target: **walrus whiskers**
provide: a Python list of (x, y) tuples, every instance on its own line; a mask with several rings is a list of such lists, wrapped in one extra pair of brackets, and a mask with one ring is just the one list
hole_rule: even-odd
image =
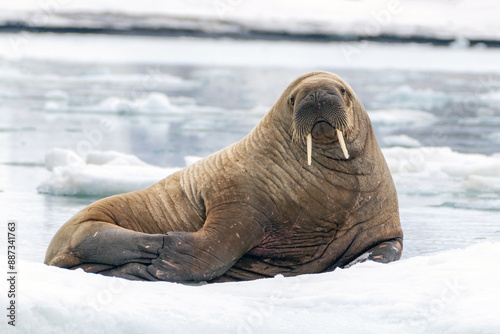
[(349, 159), (349, 155), (346, 147), (342, 132), (340, 130), (336, 129), (336, 130), (340, 145), (346, 159)]
[(307, 136), (307, 155), (308, 165), (311, 165), (312, 155), (312, 135), (310, 132)]

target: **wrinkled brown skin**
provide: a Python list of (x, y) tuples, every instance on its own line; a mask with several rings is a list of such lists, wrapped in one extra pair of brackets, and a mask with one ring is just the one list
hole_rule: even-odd
[[(302, 76), (292, 82), (272, 108), (255, 128), (242, 140), (178, 172), (143, 190), (114, 196), (97, 201), (78, 213), (59, 229), (48, 248), (44, 263), (65, 268), (82, 268), (87, 271), (132, 279), (173, 281), (177, 282), (250, 280), (282, 274), (287, 276), (328, 271), (367, 259), (386, 263), (400, 258), (403, 234), (400, 225), (397, 196), (391, 175), (376, 140), (366, 111), (349, 85), (336, 75), (324, 72), (314, 72)], [(291, 133), (294, 109), (290, 98), (300, 99), (316, 89), (344, 89), (346, 94), (338, 93), (348, 111), (351, 128), (344, 138), (351, 158), (346, 160), (337, 141), (328, 144), (319, 134), (313, 141), (312, 165), (307, 165), (306, 143), (292, 140)], [(323, 131), (317, 127), (312, 134)]]

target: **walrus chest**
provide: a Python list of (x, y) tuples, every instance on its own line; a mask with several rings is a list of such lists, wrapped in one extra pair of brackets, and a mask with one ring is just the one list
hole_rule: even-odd
[(302, 213), (284, 220), (271, 222), (270, 230), (260, 244), (249, 252), (250, 255), (257, 256), (261, 258), (283, 260), (287, 261), (291, 264), (299, 264), (305, 262), (309, 262), (321, 257), (325, 248), (341, 235), (343, 235), (342, 227), (345, 221), (348, 217), (342, 217), (334, 213), (322, 216), (312, 216)]

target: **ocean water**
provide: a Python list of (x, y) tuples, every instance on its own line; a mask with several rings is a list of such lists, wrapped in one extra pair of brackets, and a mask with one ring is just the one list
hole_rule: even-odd
[[(183, 63), (142, 61), (139, 55), (133, 62), (89, 61), (43, 56), (0, 58), (0, 207), (2, 226), (10, 220), (17, 221), (19, 256), (30, 273), (43, 272), (45, 280), (55, 280), (58, 270), (42, 266), (45, 251), (53, 235), (62, 224), (83, 207), (105, 195), (143, 187), (184, 166), (188, 162), (221, 149), (245, 136), (269, 109), (289, 83), (300, 74), (317, 69), (335, 72), (351, 85), (369, 112), (377, 136), (393, 175), (399, 195), (401, 220), (406, 237), (402, 261), (420, 261), (414, 258), (432, 256), (429, 261), (439, 261), (439, 253), (448, 252), (445, 259), (454, 259), (450, 250), (463, 250), (480, 243), (500, 243), (500, 71), (461, 71), (458, 66), (453, 70), (441, 71), (399, 67), (395, 69), (328, 65), (317, 68), (304, 59), (303, 64), (288, 66), (264, 63), (250, 66), (234, 65), (222, 66), (218, 60)], [(27, 302), (29, 310), (52, 325), (58, 321), (37, 311), (40, 301), (34, 297)], [(474, 249), (466, 256), (471, 264), (475, 256), (485, 247)], [(439, 269), (435, 266), (428, 268), (439, 277)], [(75, 273), (77, 280), (83, 283), (82, 273)], [(402, 268), (408, 268), (417, 262), (407, 262)], [(31, 277), (28, 286), (37, 285)], [(44, 285), (51, 292), (56, 286)], [(188, 294), (193, 297), (196, 292), (189, 290)], [(259, 289), (258, 284), (249, 287)]]

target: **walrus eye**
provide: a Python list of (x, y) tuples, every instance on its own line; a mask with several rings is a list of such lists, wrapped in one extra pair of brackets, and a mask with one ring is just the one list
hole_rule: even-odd
[(342, 89), (340, 90), (342, 95), (345, 95), (346, 94), (346, 90), (344, 88), (340, 88)]
[(293, 107), (294, 105), (295, 100), (292, 96), (290, 99), (291, 106)]

